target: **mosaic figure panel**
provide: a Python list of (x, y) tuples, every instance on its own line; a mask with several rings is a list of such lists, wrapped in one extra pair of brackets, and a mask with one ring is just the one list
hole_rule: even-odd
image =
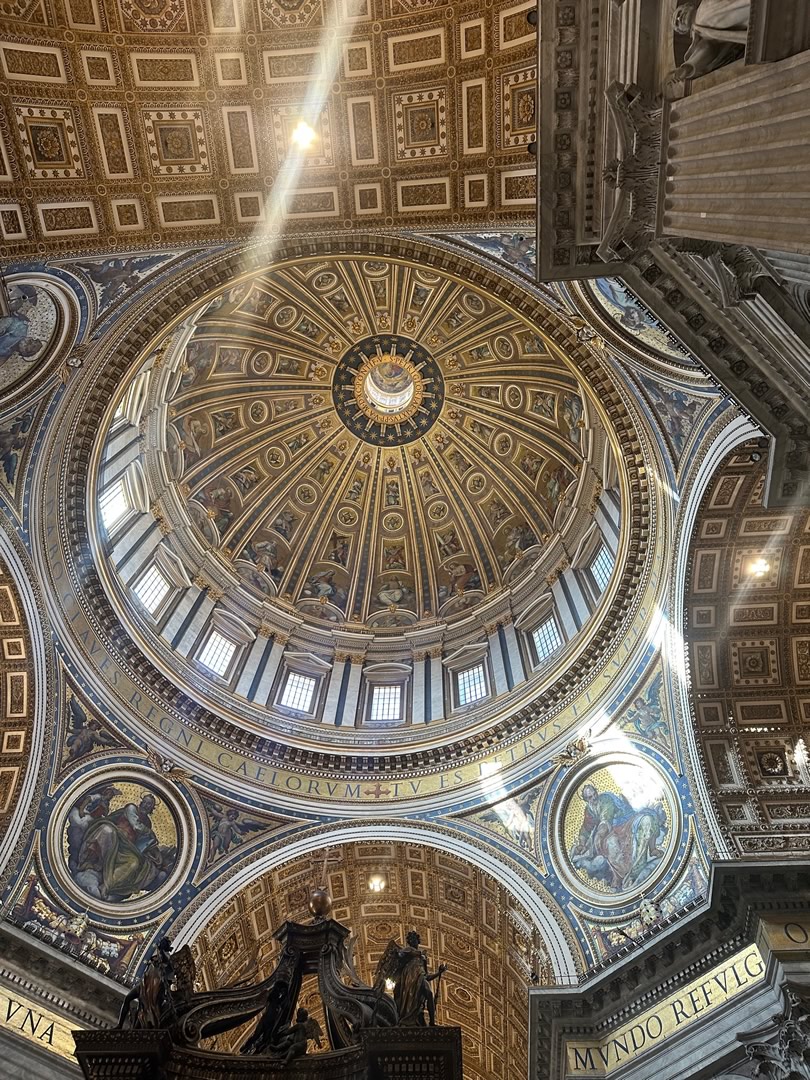
[(119, 740), (113, 735), (69, 684), (66, 688), (66, 731), (62, 755), (62, 765), (69, 765), (106, 749), (122, 746)]
[(638, 339), (640, 343), (666, 356), (676, 359), (682, 363), (689, 358), (688, 353), (675, 337), (627, 287), (618, 278), (597, 278), (594, 283), (592, 294), (597, 303), (609, 318), (622, 332)]
[(211, 865), (233, 854), (244, 846), (249, 847), (259, 834), (270, 832), (284, 824), (284, 819), (259, 815), (233, 805), (222, 803), (210, 798), (204, 797), (202, 801), (208, 821), (208, 842), (206, 856), (206, 865)]
[(0, 423), (0, 482), (10, 494), (14, 494), (21, 470), (19, 466), (29, 447), (35, 416), (35, 409), (29, 409)]
[(672, 812), (665, 797), (661, 778), (653, 766), (621, 763), (598, 767), (579, 783), (562, 811), (565, 852), (568, 864), (587, 894), (618, 895), (640, 890), (660, 869), (666, 854), (672, 829)]
[(644, 739), (668, 749), (673, 748), (673, 735), (671, 723), (664, 701), (664, 676), (660, 668), (649, 684), (636, 696), (631, 701), (630, 705), (623, 712), (618, 725), (631, 735)]
[(46, 355), (49, 346), (57, 332), (58, 314), (54, 301), (45, 290), (32, 284), (12, 283), (8, 288), (10, 308), (10, 315), (0, 317), (0, 394), (12, 386)]
[(80, 261), (69, 264), (71, 269), (76, 269), (85, 277), (89, 279), (96, 297), (99, 315), (103, 315), (109, 307), (139, 287), (155, 270), (174, 259), (173, 253), (168, 255), (148, 255), (125, 258), (118, 258)]
[(685, 391), (639, 375), (639, 380), (651, 404), (655, 417), (661, 426), (677, 460), (681, 458), (689, 438), (696, 432), (699, 418), (706, 410), (709, 399), (691, 394)]
[(71, 805), (64, 830), (63, 851), (71, 881), (89, 897), (113, 904), (121, 904), (157, 890), (168, 880), (177, 863), (179, 834), (176, 818), (162, 795), (147, 785), (124, 780), (119, 782), (107, 782), (83, 792)]
[(454, 238), (477, 249), (506, 264), (532, 280), (536, 281), (536, 240), (532, 232), (528, 235), (515, 233), (460, 233), (452, 234)]

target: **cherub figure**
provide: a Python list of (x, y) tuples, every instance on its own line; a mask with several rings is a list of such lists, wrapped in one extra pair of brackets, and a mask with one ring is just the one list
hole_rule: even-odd
[(71, 761), (76, 761), (97, 749), (117, 746), (116, 742), (112, 735), (104, 729), (99, 720), (93, 716), (89, 717), (75, 696), (71, 694), (68, 702), (70, 731), (66, 740), (67, 758)]
[(298, 1008), (296, 1016), (296, 1020), (294, 1024), (283, 1026), (279, 1031), (279, 1039), (271, 1049), (274, 1054), (283, 1055), (282, 1066), (288, 1066), (293, 1059), (306, 1055), (310, 1039), (315, 1042), (316, 1047), (321, 1048), (322, 1031), (317, 1021), (309, 1016), (308, 1010), (304, 1008)]
[(234, 807), (230, 807), (225, 810), (216, 802), (206, 802), (206, 806), (210, 813), (209, 862), (226, 855), (230, 852), (231, 848), (240, 846), (248, 834), (260, 831), (264, 826), (259, 822), (248, 820), (241, 820), (241, 811)]

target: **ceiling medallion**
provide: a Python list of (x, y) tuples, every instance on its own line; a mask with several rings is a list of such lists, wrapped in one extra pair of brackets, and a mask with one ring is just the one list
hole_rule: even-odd
[(444, 398), (444, 381), (438, 365), (426, 349), (409, 338), (397, 335), (374, 335), (357, 342), (341, 359), (336, 366), (332, 392), (334, 405), (342, 422), (356, 437), (374, 445), (396, 446), (406, 444), (424, 436), (434, 424), (440, 413)]

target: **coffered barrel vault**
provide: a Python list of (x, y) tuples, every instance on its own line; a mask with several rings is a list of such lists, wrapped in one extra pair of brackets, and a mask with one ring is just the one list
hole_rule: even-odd
[[(500, 2), (482, 9), (469, 1), (453, 6), (436, 0), (270, 0), (210, 2), (111, 0), (66, 3), (64, 20), (48, 4), (20, 2), (5, 6), (0, 61), (3, 94), (0, 139), (0, 229), (7, 254), (162, 243), (191, 244), (285, 230), (392, 226), (395, 218), (414, 227), (519, 219), (532, 212), (536, 181), (525, 148), (536, 132), (535, 32), (525, 19), (531, 3)], [(308, 146), (295, 137), (302, 120), (311, 132)]]

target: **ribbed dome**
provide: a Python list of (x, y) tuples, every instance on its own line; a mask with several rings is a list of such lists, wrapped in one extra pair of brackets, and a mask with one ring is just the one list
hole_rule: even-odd
[(522, 574), (570, 511), (583, 463), (584, 428), (595, 421), (578, 382), (537, 331), (498, 300), (456, 279), (398, 261), (335, 258), (306, 261), (267, 273), (220, 295), (197, 320), (169, 395), (167, 445), (181, 503), (204, 547), (218, 549), (253, 593), (280, 597), (311, 619), (393, 628), (466, 611)]

